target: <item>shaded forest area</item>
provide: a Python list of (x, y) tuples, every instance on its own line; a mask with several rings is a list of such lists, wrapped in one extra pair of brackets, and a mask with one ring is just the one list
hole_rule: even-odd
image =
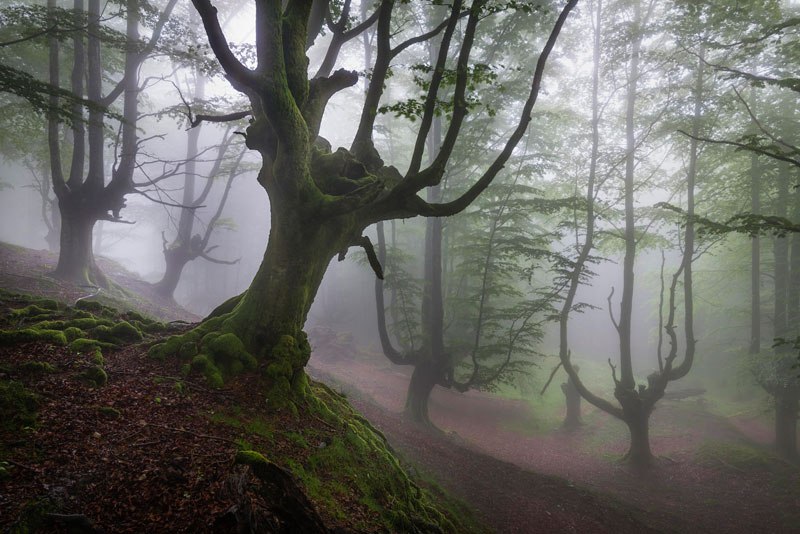
[(279, 0), (48, 0), (0, 4), (0, 529), (17, 532), (788, 532), (800, 530), (800, 150), (797, 135), (800, 6), (789, 0), (699, 2), (692, 0), (425, 1)]

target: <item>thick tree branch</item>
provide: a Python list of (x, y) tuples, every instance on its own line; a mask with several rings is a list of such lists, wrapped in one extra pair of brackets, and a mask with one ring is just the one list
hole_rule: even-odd
[(339, 69), (328, 77), (316, 78), (310, 81), (309, 96), (303, 114), (308, 128), (310, 137), (314, 139), (318, 135), (322, 119), (327, 105), (330, 98), (338, 92), (354, 85), (358, 82), (358, 74), (354, 71), (348, 71), (344, 69)]
[(197, 114), (192, 117), (191, 112), (189, 115), (190, 125), (189, 129), (194, 128), (200, 125), (204, 122), (221, 123), (226, 122), (230, 122), (243, 119), (254, 114), (250, 109), (245, 111), (240, 111), (222, 115), (217, 115)]
[(243, 65), (234, 55), (228, 45), (228, 41), (221, 27), (217, 14), (217, 9), (211, 4), (210, 0), (191, 0), (200, 16), (209, 40), (209, 44), (233, 87), (241, 92), (246, 92), (250, 89), (256, 89), (258, 85), (254, 72)]
[[(539, 57), (532, 81), (530, 93), (524, 105), (519, 122), (502, 151), (480, 179), (466, 192), (460, 197), (448, 203), (435, 204), (414, 200), (415, 208), (419, 215), (440, 217), (453, 215), (462, 211), (474, 201), (488, 186), (506, 163), (531, 121), (531, 113), (538, 96), (546, 63), (569, 13), (577, 5), (577, 0), (570, 0), (561, 12)], [(439, 155), (431, 166), (401, 183), (402, 190), (417, 192), (425, 187), (438, 183), (444, 171), (445, 164), (453, 149), (460, 122), (456, 122), (456, 111)], [(461, 95), (463, 100), (463, 89)]]
[(426, 142), (433, 120), (439, 90), (442, 80), (453, 34), (455, 30), (461, 8), (461, 0), (455, 0), (452, 6), (450, 16), (442, 24), (446, 24), (446, 30), (440, 43), (436, 62), (426, 98), (422, 120), (417, 136), (407, 176), (414, 175), (419, 171)]
[(376, 22), (378, 18), (379, 9), (376, 9), (372, 14), (359, 24), (350, 30), (344, 31), (346, 22), (345, 11), (342, 11), (342, 16), (337, 24), (328, 24), (333, 34), (325, 56), (314, 78), (327, 77), (334, 67), (339, 55), (341, 49), (344, 44), (361, 34)]

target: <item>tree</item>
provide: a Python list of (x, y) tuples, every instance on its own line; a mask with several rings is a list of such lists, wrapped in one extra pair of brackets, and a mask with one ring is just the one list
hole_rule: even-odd
[[(635, 127), (637, 86), (640, 81), (641, 50), (646, 22), (653, 12), (654, 2), (637, 2), (633, 3), (632, 27), (625, 96), (625, 137), (623, 202), (624, 225), (621, 232), (624, 245), (623, 288), (618, 321), (609, 308), (613, 325), (619, 337), (619, 378), (616, 365), (609, 359), (614, 386), (615, 403), (596, 395), (583, 383), (571, 361), (568, 330), (569, 317), (576, 307), (575, 299), (578, 287), (587, 278), (586, 267), (590, 261), (595, 237), (600, 130), (600, 110), (599, 95), (603, 22), (603, 1), (597, 1), (594, 19), (594, 46), (592, 80), (591, 156), (585, 197), (587, 210), (582, 244), (572, 265), (563, 272), (564, 298), (559, 319), (559, 356), (570, 381), (588, 402), (624, 422), (630, 431), (630, 446), (625, 458), (635, 467), (649, 466), (653, 460), (649, 439), (649, 417), (669, 383), (686, 375), (692, 367), (695, 353), (692, 268), (696, 255), (694, 228), (695, 186), (699, 153), (696, 140), (692, 141), (689, 151), (685, 185), (687, 218), (681, 241), (681, 261), (673, 276), (669, 291), (668, 318), (663, 326), (670, 340), (670, 351), (664, 359), (658, 351), (659, 370), (647, 376), (647, 384), (637, 384), (633, 369), (633, 357), (631, 344), (634, 282), (634, 261), (642, 230), (635, 225), (634, 195), (635, 187), (634, 178), (637, 161), (637, 151), (643, 142)], [(701, 127), (706, 86), (706, 78), (701, 48), (700, 57), (692, 71), (694, 82), (691, 92), (692, 114), (690, 118), (693, 132), (697, 133)], [(685, 338), (682, 359), (678, 361), (679, 349), (676, 328), (676, 297), (678, 282), (683, 281), (684, 326)], [(610, 306), (613, 292), (608, 299)]]
[[(74, 14), (76, 27), (83, 28), (84, 19), (86, 31), (72, 31), (72, 54), (71, 91), (73, 95), (86, 95), (86, 99), (98, 105), (89, 110), (88, 118), (84, 121), (81, 108), (73, 105), (70, 132), (72, 144), (71, 162), (67, 174), (63, 170), (63, 145), (58, 114), (50, 114), (48, 121), (48, 143), (50, 150), (50, 171), (61, 217), (59, 260), (55, 275), (80, 283), (107, 286), (105, 277), (95, 263), (92, 245), (92, 232), (97, 221), (125, 222), (120, 215), (127, 194), (134, 192), (133, 177), (137, 164), (137, 155), (140, 145), (137, 128), (139, 99), (143, 88), (140, 84), (140, 67), (148, 56), (154, 51), (177, 0), (170, 0), (162, 12), (156, 14), (150, 38), (144, 42), (140, 37), (143, 6), (138, 0), (127, 0), (124, 4), (126, 27), (123, 41), (124, 57), (121, 77), (113, 87), (103, 95), (104, 65), (101, 53), (103, 39), (107, 32), (101, 23), (100, 4), (98, 0), (89, 0), (86, 11), (82, 0), (76, 0)], [(119, 158), (113, 167), (110, 180), (106, 184), (105, 145), (105, 116), (98, 106), (109, 107), (122, 97), (122, 119), (118, 142)], [(48, 36), (49, 48), (49, 85), (60, 88), (61, 46), (56, 34)], [(58, 28), (55, 0), (48, 0), (51, 25)], [(59, 94), (50, 96), (50, 109), (59, 108)]]
[[(309, 357), (309, 346), (302, 329), (310, 307), (331, 258), (353, 246), (363, 246), (378, 277), (383, 276), (371, 242), (362, 233), (368, 226), (384, 220), (420, 216), (449, 216), (464, 210), (491, 182), (511, 155), (528, 124), (539, 90), (547, 58), (576, 0), (571, 0), (563, 7), (539, 58), (519, 120), (500, 152), (466, 193), (447, 203), (430, 203), (416, 194), (441, 182), (467, 114), (467, 86), (471, 54), (481, 21), (494, 5), (478, 0), (465, 9), (460, 0), (447, 7), (445, 21), (431, 31), (397, 42), (400, 29), (392, 26), (396, 2), (385, 0), (378, 5), (376, 42), (377, 50), (357, 129), (350, 149), (340, 148), (334, 152), (318, 135), (326, 105), (334, 94), (357, 83), (358, 74), (344, 69), (309, 80), (306, 50), (309, 37), (316, 35), (318, 28), (310, 28), (312, 2), (294, 1), (256, 0), (256, 66), (250, 69), (234, 54), (220, 25), (216, 7), (208, 0), (194, 0), (213, 50), (233, 87), (249, 98), (253, 121), (247, 131), (247, 146), (261, 154), (262, 166), (258, 179), (270, 198), (271, 231), (264, 259), (247, 292), (218, 307), (209, 319), (191, 335), (196, 339), (207, 331), (222, 335), (259, 361), (267, 362), (267, 373), (273, 380), (271, 399), (280, 402), (291, 389), (303, 393), (306, 378), (303, 369)], [(404, 174), (385, 164), (375, 147), (372, 131), (392, 63), (405, 49), (441, 33), (441, 40), (408, 170)], [(439, 152), (432, 164), (422, 167), (426, 140), (432, 124), (440, 88), (446, 72), (447, 58), (457, 54), (449, 120)], [(452, 39), (459, 22), (467, 14), (459, 49)], [(214, 353), (210, 344), (201, 344), (200, 351)]]

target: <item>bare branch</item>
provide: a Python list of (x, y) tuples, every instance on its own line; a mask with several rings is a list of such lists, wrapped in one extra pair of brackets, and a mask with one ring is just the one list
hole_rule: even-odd
[(242, 119), (253, 114), (252, 110), (247, 110), (245, 111), (240, 111), (222, 115), (215, 115), (199, 114), (194, 116), (194, 120), (189, 114), (190, 125), (190, 129), (197, 127), (203, 122), (221, 123), (234, 121)]
[(205, 205), (196, 205), (196, 206), (177, 204), (179, 203), (172, 203), (160, 200), (152, 197), (143, 191), (139, 190), (135, 190), (134, 192), (142, 196), (155, 203), (160, 204), (167, 206), (185, 209), (189, 209), (193, 210), (205, 207)]
[(727, 145), (766, 156), (777, 160), (786, 162), (798, 167), (800, 167), (800, 160), (789, 157), (757, 146), (735, 141), (715, 139), (699, 136), (695, 136), (682, 130), (676, 130), (680, 133), (692, 139), (699, 141), (715, 144)]
[(558, 370), (560, 369), (562, 365), (562, 364), (561, 360), (557, 365), (552, 371), (548, 379), (540, 392), (540, 396), (543, 395), (549, 386)]
[[(234, 260), (225, 260), (214, 258), (208, 255), (207, 251), (199, 254), (199, 258), (200, 257), (212, 263), (226, 265), (233, 265), (238, 263), (241, 258), (238, 258)], [(216, 247), (211, 247), (214, 248)]]
[(608, 310), (611, 321), (617, 332), (619, 332), (619, 325), (615, 318), (613, 314), (612, 303), (611, 301), (615, 290), (614, 286), (612, 286), (610, 293), (607, 298), (608, 306)]

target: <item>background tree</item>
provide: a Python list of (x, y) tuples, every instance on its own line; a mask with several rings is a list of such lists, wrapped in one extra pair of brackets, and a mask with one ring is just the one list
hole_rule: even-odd
[[(101, 53), (103, 38), (108, 32), (101, 22), (100, 3), (96, 0), (89, 0), (86, 10), (82, 0), (77, 0), (74, 8), (75, 26), (86, 27), (86, 31), (72, 32), (72, 55), (71, 92), (75, 95), (86, 95), (87, 100), (108, 107), (122, 97), (122, 120), (120, 126), (118, 159), (112, 169), (110, 180), (106, 184), (105, 117), (98, 109), (90, 110), (84, 127), (81, 109), (73, 107), (73, 119), (70, 134), (72, 153), (68, 173), (63, 172), (63, 141), (57, 116), (51, 114), (48, 124), (48, 139), (53, 188), (59, 206), (61, 225), (59, 259), (55, 275), (79, 282), (107, 286), (107, 282), (94, 261), (92, 234), (95, 223), (100, 220), (123, 222), (120, 213), (125, 204), (125, 195), (134, 192), (133, 175), (137, 165), (137, 155), (140, 145), (137, 126), (141, 93), (140, 67), (154, 50), (176, 4), (175, 0), (168, 2), (164, 10), (145, 20), (155, 20), (150, 37), (146, 42), (139, 37), (144, 7), (138, 0), (129, 0), (123, 6), (126, 24), (124, 38), (118, 37), (117, 44), (123, 45), (124, 59), (120, 80), (103, 95), (104, 63)], [(61, 81), (60, 68), (62, 64), (60, 41), (52, 34), (49, 40), (49, 84), (60, 88)], [(58, 29), (55, 0), (48, 2), (51, 24)], [(59, 97), (55, 94), (51, 99), (51, 107), (59, 107)]]

